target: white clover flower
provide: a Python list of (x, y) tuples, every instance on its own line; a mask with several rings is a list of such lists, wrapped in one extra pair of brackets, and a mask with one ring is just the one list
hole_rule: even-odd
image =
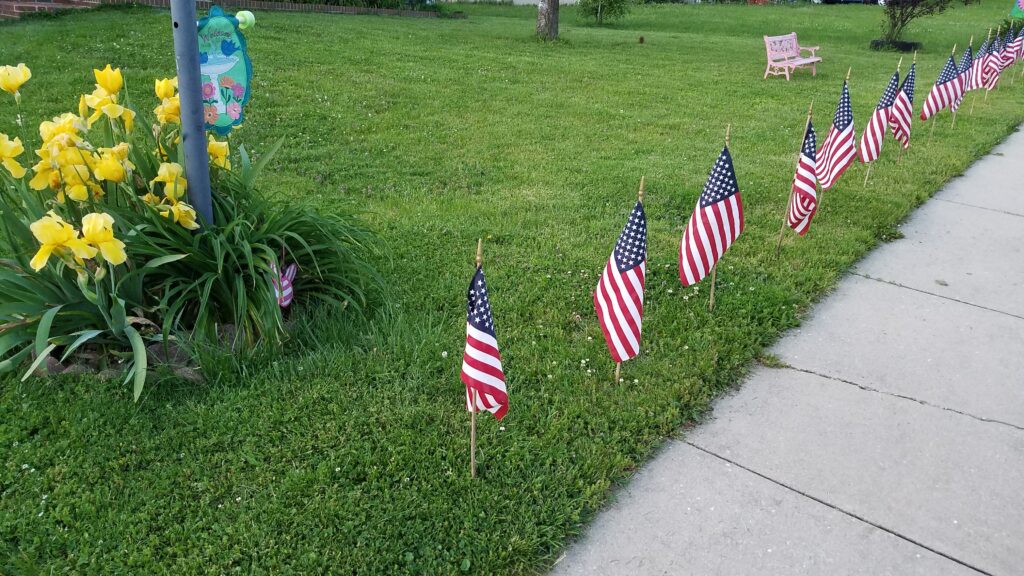
[(448, 352), (446, 351), (442, 351), (441, 355), (443, 359), (446, 359), (448, 356)]

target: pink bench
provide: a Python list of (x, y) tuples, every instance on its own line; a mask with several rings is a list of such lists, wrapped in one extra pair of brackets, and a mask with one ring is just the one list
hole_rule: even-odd
[[(785, 75), (788, 82), (790, 78), (790, 72), (798, 68), (812, 68), (812, 75), (816, 75), (816, 63), (823, 60), (814, 53), (821, 47), (799, 47), (796, 32), (782, 36), (764, 36), (768, 63), (764, 77), (765, 79), (770, 75)], [(803, 53), (804, 51), (810, 52), (806, 57)]]

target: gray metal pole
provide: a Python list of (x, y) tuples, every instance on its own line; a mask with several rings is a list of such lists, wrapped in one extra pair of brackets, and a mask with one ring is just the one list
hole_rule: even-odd
[(203, 224), (214, 224), (212, 205), (209, 164), (201, 95), (201, 75), (198, 48), (197, 22), (195, 0), (170, 0), (180, 104), (181, 132), (185, 158), (185, 171), (188, 182), (188, 198), (198, 213)]

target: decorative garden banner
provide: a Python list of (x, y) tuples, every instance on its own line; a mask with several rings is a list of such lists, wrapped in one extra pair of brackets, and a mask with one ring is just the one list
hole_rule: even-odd
[(252, 72), (252, 66), (245, 41), (236, 18), (227, 16), (219, 6), (214, 6), (198, 24), (198, 35), (202, 81), (205, 128), (224, 136), (244, 121), (244, 106), (249, 101)]
[(1010, 17), (1013, 18), (1024, 18), (1024, 0), (1015, 0), (1013, 7), (1011, 10)]

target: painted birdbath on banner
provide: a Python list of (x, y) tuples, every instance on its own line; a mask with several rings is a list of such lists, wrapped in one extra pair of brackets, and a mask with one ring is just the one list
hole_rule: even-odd
[(220, 7), (214, 6), (198, 24), (198, 35), (205, 128), (224, 136), (244, 121), (244, 107), (249, 100), (252, 75), (252, 64), (247, 52), (245, 40), (239, 28), (239, 18), (226, 15)]

